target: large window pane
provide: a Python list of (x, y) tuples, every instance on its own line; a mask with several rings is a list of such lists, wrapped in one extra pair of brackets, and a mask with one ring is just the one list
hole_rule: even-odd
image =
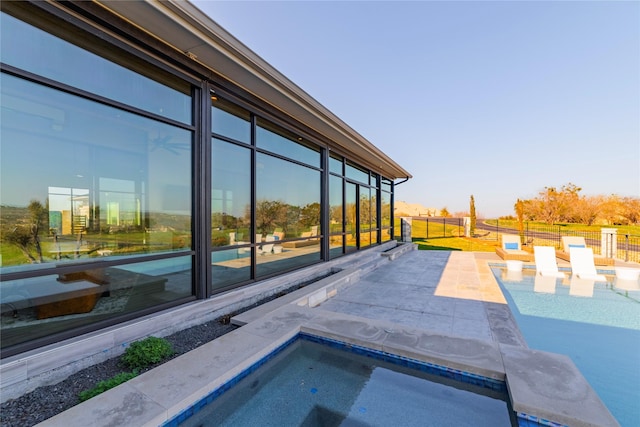
[(336, 158), (332, 156), (329, 159), (329, 168), (330, 172), (339, 175), (343, 176), (343, 163), (341, 158)]
[(250, 204), (251, 174), (250, 149), (214, 139), (212, 143), (212, 186), (211, 207), (212, 247), (241, 244), (245, 242), (250, 242)]
[(346, 176), (351, 179), (369, 185), (369, 173), (360, 168), (354, 165), (347, 163), (346, 168)]
[(72, 273), (51, 275), (1, 282), (2, 292), (0, 293), (2, 349), (12, 346), (73, 328), (87, 325), (170, 301), (190, 296), (192, 292), (192, 256), (185, 256), (162, 260), (102, 268), (92, 268)]
[[(259, 275), (269, 274), (275, 270), (284, 270), (320, 260), (319, 242), (320, 228), (320, 171), (298, 165), (264, 154), (257, 154), (256, 197), (256, 232), (260, 239), (256, 239), (259, 262), (257, 270)], [(263, 265), (271, 262), (277, 263), (272, 266)]]
[(18, 266), (28, 269), (37, 264), (83, 259), (191, 249), (191, 182), (192, 132), (119, 110), (2, 73), (0, 205), (2, 205), (1, 222), (3, 239), (1, 244), (2, 266)]
[(370, 189), (365, 187), (360, 187), (359, 219), (360, 231), (360, 248), (371, 245), (371, 233), (372, 225), (371, 221), (372, 217), (372, 207), (371, 202)]
[(358, 209), (357, 196), (357, 188), (356, 184), (346, 182), (345, 187), (345, 247), (347, 251), (358, 249), (357, 222), (357, 213)]
[(391, 194), (381, 190), (381, 213), (382, 241), (383, 242), (390, 240), (392, 237), (390, 232), (391, 226)]
[(296, 141), (302, 139), (295, 136), (295, 135), (264, 120), (258, 120), (256, 143), (257, 147), (310, 165), (316, 167), (320, 167), (320, 156), (319, 149), (309, 146), (304, 145)]
[(212, 273), (212, 288), (213, 292), (220, 290), (238, 283), (250, 280), (251, 276), (251, 247), (239, 247), (230, 250), (216, 251), (211, 253)]
[(343, 186), (343, 179), (332, 175), (331, 174), (329, 184), (329, 209), (330, 245), (330, 254), (332, 257), (340, 255), (342, 252), (343, 240)]
[[(1, 49), (2, 62), (51, 79), (166, 117), (188, 124), (192, 124), (192, 106), (189, 84), (179, 83), (172, 79), (174, 87), (167, 86), (99, 56), (34, 27), (2, 12), (0, 24), (2, 28)], [(141, 70), (148, 70), (152, 67), (137, 67)], [(103, 54), (110, 54), (107, 48)]]
[(233, 104), (217, 98), (212, 98), (213, 104), (211, 111), (212, 115), (212, 129), (213, 133), (227, 137), (245, 143), (250, 143), (251, 131), (250, 114), (245, 110)]

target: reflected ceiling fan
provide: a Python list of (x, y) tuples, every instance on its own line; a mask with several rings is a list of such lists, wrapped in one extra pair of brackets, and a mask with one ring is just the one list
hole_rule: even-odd
[(187, 151), (191, 148), (189, 143), (179, 142), (171, 142), (172, 136), (169, 135), (165, 136), (159, 136), (150, 140), (151, 147), (150, 151), (155, 151), (158, 149), (163, 149), (168, 151), (175, 155), (179, 155), (181, 151)]

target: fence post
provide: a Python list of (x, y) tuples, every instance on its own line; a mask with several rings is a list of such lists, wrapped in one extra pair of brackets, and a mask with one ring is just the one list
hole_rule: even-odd
[(426, 239), (429, 239), (429, 220), (427, 217), (426, 222)]
[(628, 262), (629, 260), (629, 234), (625, 234), (625, 262)]
[(608, 258), (616, 258), (617, 252), (617, 229), (611, 228), (601, 228), (601, 255)]
[(499, 240), (499, 221), (500, 220), (496, 219), (496, 240)]
[(442, 220), (443, 224), (443, 238), (446, 237), (447, 237), (446, 234), (446, 220), (443, 216)]
[(402, 242), (412, 242), (412, 218), (410, 217), (401, 217), (401, 230)]

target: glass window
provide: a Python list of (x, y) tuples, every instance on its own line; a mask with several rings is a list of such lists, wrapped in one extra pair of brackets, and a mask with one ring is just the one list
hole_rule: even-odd
[[(265, 275), (277, 270), (284, 270), (320, 260), (319, 240), (317, 236), (321, 236), (320, 223), (320, 172), (316, 170), (263, 154), (258, 153), (256, 157), (256, 217), (255, 230), (260, 239), (256, 239), (259, 262), (257, 275)], [(265, 264), (272, 262), (276, 264), (266, 266)], [(291, 239), (298, 239), (295, 241), (286, 242)]]
[(242, 244), (242, 242), (250, 242), (251, 176), (251, 154), (250, 149), (215, 139), (212, 142), (212, 192), (211, 200), (212, 206), (211, 210), (212, 242), (212, 247)]
[(391, 186), (392, 182), (389, 180), (385, 178), (382, 178), (381, 181), (381, 189), (388, 192), (391, 192)]
[[(2, 12), (0, 24), (2, 28), (1, 51), (2, 62), (44, 77), (153, 113), (188, 124), (192, 124), (192, 104), (189, 85), (185, 83), (178, 84), (172, 79), (173, 87), (169, 87), (52, 35)], [(139, 70), (150, 69), (147, 65)]]
[(2, 322), (1, 331), (2, 337), (1, 344), (3, 349), (12, 346), (67, 330), (72, 327), (84, 326), (103, 321), (108, 318), (122, 315), (150, 307), (158, 303), (192, 296), (192, 272), (191, 255), (181, 257), (102, 268), (90, 268), (72, 273), (47, 275), (38, 277), (7, 281), (3, 281), (0, 301), (3, 317), (7, 316), (13, 321)]
[(216, 292), (242, 282), (251, 280), (251, 247), (238, 247), (233, 249), (212, 252), (211, 256), (212, 272), (212, 291)]
[(343, 251), (343, 229), (344, 225), (343, 214), (343, 179), (335, 176), (331, 175), (329, 179), (329, 219), (330, 235), (329, 239), (330, 252), (330, 256), (333, 257), (341, 255)]
[(191, 250), (191, 196), (192, 132), (68, 94), (3, 73), (1, 90), (2, 98), (0, 137), (2, 141), (0, 160), (0, 203), (2, 207), (2, 267), (16, 266), (27, 270), (38, 264), (99, 257), (113, 257), (164, 251)]
[(336, 158), (332, 156), (329, 159), (329, 169), (331, 173), (342, 176), (343, 174), (343, 163), (341, 158)]
[(360, 247), (365, 247), (371, 245), (371, 231), (374, 227), (371, 222), (372, 216), (372, 207), (370, 189), (365, 187), (360, 187), (359, 219), (360, 231)]
[(386, 241), (391, 240), (392, 237), (390, 233), (391, 223), (391, 194), (381, 190), (381, 214), (380, 212), (381, 220), (382, 238), (382, 242)]
[(354, 165), (347, 163), (346, 168), (346, 176), (351, 179), (362, 183), (369, 184), (369, 173), (362, 169)]
[(256, 145), (260, 148), (295, 160), (316, 167), (320, 167), (320, 153), (318, 148), (305, 145), (297, 141), (303, 140), (290, 132), (283, 129), (264, 120), (259, 119), (256, 138)]
[(213, 133), (227, 137), (245, 143), (250, 143), (251, 133), (251, 129), (250, 114), (245, 110), (237, 106), (216, 97), (212, 97), (212, 129)]

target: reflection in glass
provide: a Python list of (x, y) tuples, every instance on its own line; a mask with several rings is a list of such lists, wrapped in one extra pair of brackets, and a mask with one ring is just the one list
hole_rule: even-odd
[(346, 166), (346, 177), (353, 180), (369, 185), (369, 173), (365, 170), (348, 162)]
[(381, 218), (382, 238), (382, 242), (388, 241), (392, 239), (391, 232), (391, 198), (390, 194), (384, 191), (381, 191), (381, 210), (380, 214)]
[(281, 244), (273, 241), (263, 242), (257, 249), (256, 261), (257, 263), (256, 268), (257, 276), (262, 277), (272, 275), (282, 271), (287, 271), (320, 261), (320, 239), (306, 239), (302, 241), (285, 242)]
[(382, 178), (381, 181), (381, 188), (382, 190), (387, 192), (391, 192), (391, 181), (385, 178)]
[(370, 189), (362, 186), (361, 185), (360, 190), (359, 219), (360, 231), (360, 246), (361, 248), (369, 246), (371, 243), (372, 216)]
[(343, 179), (332, 175), (330, 175), (329, 182), (329, 217), (330, 237), (329, 244), (331, 257), (339, 256), (342, 252), (343, 234), (343, 187), (342, 189)]
[(213, 133), (227, 137), (241, 142), (250, 143), (251, 131), (250, 114), (246, 111), (235, 105), (220, 99), (216, 99), (213, 103), (211, 111), (212, 115), (212, 129)]
[(2, 290), (0, 294), (2, 349), (11, 346), (66, 330), (70, 328), (87, 325), (124, 314), (144, 309), (162, 303), (192, 296), (192, 256), (174, 258), (102, 268), (91, 268), (71, 273), (51, 275), (2, 282)]
[[(269, 274), (274, 271), (291, 268), (320, 260), (319, 239), (313, 237), (321, 236), (320, 223), (320, 171), (298, 165), (270, 156), (258, 153), (255, 159), (257, 163), (255, 229), (258, 234), (267, 246), (261, 245), (257, 247), (258, 260), (260, 264), (275, 262), (273, 266), (257, 268), (259, 275)], [(278, 246), (282, 246), (282, 252), (278, 252)], [(298, 256), (302, 258), (295, 260), (291, 259)], [(285, 263), (282, 258), (288, 259)]]
[(319, 236), (320, 212), (320, 171), (301, 166), (264, 154), (257, 154), (256, 221), (256, 232), (265, 235), (277, 231), (283, 233), (281, 240), (290, 238), (303, 237), (302, 233), (309, 232)]
[(212, 188), (211, 206), (212, 246), (218, 246), (235, 245), (250, 241), (250, 193), (251, 183), (250, 164), (251, 154), (249, 149), (222, 141), (214, 139), (212, 143)]
[(329, 159), (329, 171), (334, 174), (342, 176), (343, 174), (343, 167), (342, 158), (337, 158), (332, 155)]
[(118, 256), (176, 250), (189, 250), (191, 246), (191, 170), (192, 132), (119, 110), (8, 75), (3, 73), (1, 123), (2, 154), (0, 160), (0, 203), (2, 207), (2, 267), (17, 266), (28, 268), (31, 264), (109, 256)]
[[(1, 41), (2, 62), (68, 85), (134, 106), (140, 109), (188, 124), (192, 124), (192, 105), (189, 84), (173, 81), (174, 88), (164, 85), (108, 60), (25, 23), (2, 12), (1, 17), (2, 36)], [(43, 118), (56, 116), (56, 109), (52, 107), (41, 107), (37, 110)], [(37, 55), (24, 47), (27, 46), (37, 46)], [(22, 99), (24, 109), (28, 106), (28, 101)], [(101, 54), (109, 54), (109, 50), (105, 50)]]
[(292, 133), (281, 128), (266, 121), (259, 119), (256, 134), (256, 146), (260, 148), (292, 159), (316, 167), (320, 167), (320, 154), (318, 148), (304, 145), (296, 141), (302, 140)]
[(347, 251), (358, 249), (358, 239), (356, 231), (357, 211), (357, 189), (355, 184), (346, 182), (345, 185), (345, 247)]
[(251, 271), (250, 267), (251, 263), (251, 247), (240, 247), (234, 249), (212, 252), (211, 256), (212, 272), (212, 290), (213, 292), (244, 281), (248, 281), (251, 277)]

